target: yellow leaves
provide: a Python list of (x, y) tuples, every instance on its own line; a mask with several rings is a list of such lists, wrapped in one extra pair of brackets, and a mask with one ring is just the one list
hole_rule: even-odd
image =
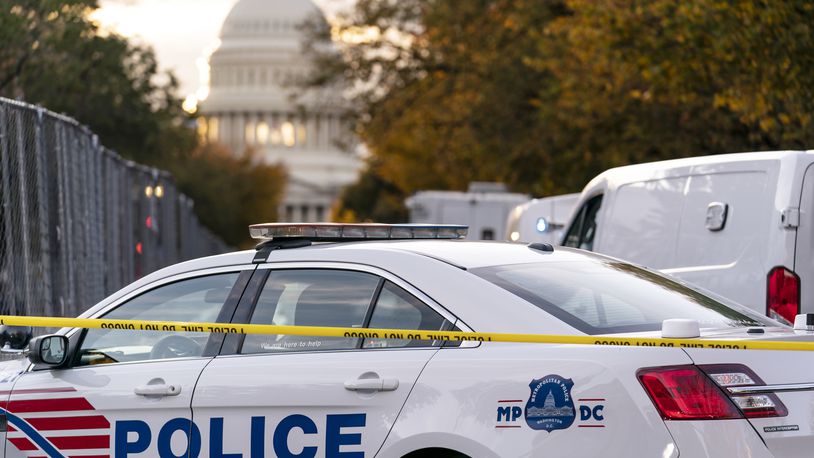
[(335, 24), (331, 28), (331, 37), (334, 42), (338, 42), (343, 44), (356, 45), (370, 43), (377, 41), (381, 38), (382, 32), (380, 28), (374, 25), (370, 26), (358, 26), (344, 27)]
[(713, 95), (713, 107), (716, 108), (722, 108), (728, 105), (727, 98), (722, 94), (717, 94), (717, 93)]
[(329, 220), (333, 222), (340, 223), (351, 223), (360, 222), (356, 212), (351, 209), (345, 208), (342, 207), (338, 201), (331, 209)]
[(775, 128), (776, 124), (775, 120), (770, 118), (764, 118), (759, 120), (758, 124), (760, 128), (763, 132), (770, 132)]
[(645, 102), (649, 102), (653, 99), (651, 90), (645, 90), (643, 91), (638, 89), (634, 89), (627, 92), (631, 99), (639, 100)]
[[(421, 35), (427, 54), (418, 61), (420, 78), (389, 93), (366, 123), (362, 133), (378, 162), (374, 172), (404, 193), (423, 187), (461, 187), (474, 177), (506, 178), (518, 189), (562, 190), (576, 187), (603, 167), (639, 160), (654, 160), (685, 155), (814, 143), (811, 118), (814, 114), (814, 36), (814, 10), (803, 0), (772, 2), (756, 0), (570, 0), (535, 21), (529, 19), (550, 3), (533, 0), (461, 2), (454, 8), (447, 2), (413, 0), (429, 10), (436, 10), (429, 32)], [(529, 160), (543, 166), (534, 173), (527, 171)]]

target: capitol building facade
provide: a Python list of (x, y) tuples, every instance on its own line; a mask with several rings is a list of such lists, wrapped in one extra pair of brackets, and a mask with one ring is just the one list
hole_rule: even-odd
[(199, 132), (207, 141), (221, 143), (238, 155), (251, 148), (262, 161), (284, 165), (288, 174), (286, 191), (278, 213), (278, 220), (310, 222), (328, 220), (330, 209), (343, 187), (355, 181), (361, 167), (361, 161), (355, 153), (344, 150), (354, 143), (341, 128), (340, 121), (342, 99), (338, 90), (296, 90), (293, 83), (303, 80), (309, 71), (309, 62), (302, 52), (303, 35), (300, 27), (303, 22), (317, 18), (324, 20), (320, 11), (310, 0), (238, 0), (222, 25), (219, 46), (210, 57), (210, 93), (199, 105)]

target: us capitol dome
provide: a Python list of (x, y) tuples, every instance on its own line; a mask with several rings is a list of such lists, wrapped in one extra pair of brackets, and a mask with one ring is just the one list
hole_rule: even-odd
[(208, 96), (199, 104), (199, 132), (207, 141), (222, 143), (238, 155), (250, 147), (267, 163), (283, 163), (288, 173), (288, 182), (278, 215), (279, 220), (311, 222), (327, 220), (331, 206), (338, 196), (341, 188), (355, 181), (362, 162), (354, 153), (342, 150), (337, 144), (353, 144), (340, 127), (341, 99), (336, 90), (295, 90), (291, 83), (303, 79), (309, 72), (309, 62), (302, 52), (303, 35), (300, 26), (303, 22), (317, 18), (324, 20), (321, 12), (311, 0), (238, 0), (223, 23), (220, 35), (220, 45), (210, 57), (210, 88)]

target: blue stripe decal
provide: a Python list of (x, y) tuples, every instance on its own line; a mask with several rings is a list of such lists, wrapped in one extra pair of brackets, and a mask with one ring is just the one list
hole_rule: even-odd
[(10, 424), (23, 433), (43, 451), (51, 458), (65, 458), (65, 456), (52, 444), (29, 424), (23, 419), (13, 414), (2, 408), (0, 408), (0, 412), (6, 415), (8, 423)]

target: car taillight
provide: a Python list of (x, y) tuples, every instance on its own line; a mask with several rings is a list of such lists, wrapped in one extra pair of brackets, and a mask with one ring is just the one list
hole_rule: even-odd
[(716, 364), (696, 366), (692, 365), (645, 368), (638, 371), (637, 376), (663, 418), (667, 420), (711, 420), (749, 418), (782, 417), (788, 414), (787, 408), (774, 393), (746, 392), (737, 388), (753, 386), (763, 386), (764, 382), (749, 368), (741, 364)]
[(787, 408), (774, 393), (757, 393), (739, 392), (738, 387), (759, 386), (765, 385), (763, 381), (749, 368), (741, 364), (717, 364), (697, 366), (719, 386), (727, 391), (730, 397), (747, 418), (783, 417), (788, 414)]
[(793, 272), (781, 266), (772, 269), (768, 274), (767, 295), (767, 315), (772, 318), (790, 325), (794, 322), (795, 316), (799, 313), (800, 283), (799, 277)]
[(734, 419), (743, 418), (742, 414), (720, 387), (716, 384), (696, 366), (691, 365), (640, 369), (637, 376), (663, 418), (667, 420), (695, 420)]

